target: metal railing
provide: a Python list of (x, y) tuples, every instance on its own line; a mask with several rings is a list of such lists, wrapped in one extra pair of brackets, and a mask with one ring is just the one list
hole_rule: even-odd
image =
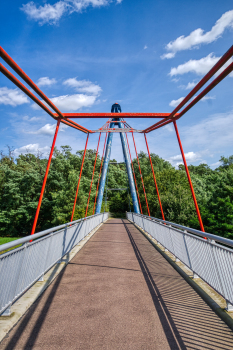
[(144, 215), (128, 212), (126, 215), (129, 220), (133, 222), (149, 234), (166, 249), (171, 252), (174, 256), (186, 265), (189, 269), (193, 271), (194, 275), (198, 276), (202, 279), (216, 291), (226, 299), (227, 303), (227, 309), (232, 311), (233, 297), (233, 249), (227, 247), (233, 247), (233, 240), (228, 239), (173, 223)]
[[(16, 248), (0, 255), (0, 314), (10, 307), (12, 303), (44, 275), (50, 268), (61, 260), (63, 256), (70, 252), (74, 246), (75, 246), (94, 229), (103, 222), (108, 219), (109, 213), (101, 213), (81, 219), (46, 230), (14, 241), (0, 246), (0, 252), (4, 251), (11, 248)], [(21, 245), (20, 248), (16, 246)]]

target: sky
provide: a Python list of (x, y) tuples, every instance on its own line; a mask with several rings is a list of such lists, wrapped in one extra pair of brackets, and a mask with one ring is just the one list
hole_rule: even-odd
[[(1, 3), (0, 23), (1, 29), (1, 46), (56, 105), (63, 112), (110, 112), (112, 103), (119, 102), (123, 112), (171, 112), (218, 60), (232, 46), (233, 28), (233, 3), (228, 0), (184, 0), (133, 0), (80, 0), (40, 1), (14, 0)], [(227, 157), (233, 154), (233, 101), (232, 96), (233, 74), (226, 78), (203, 99), (177, 122), (184, 150), (188, 164), (208, 163), (212, 168), (218, 167), (221, 155)], [(0, 79), (0, 150), (7, 153), (7, 145), (14, 149), (14, 156), (29, 152), (47, 157), (51, 146), (56, 122), (1, 74)], [(150, 151), (169, 161), (177, 167), (182, 161), (175, 133), (172, 124), (147, 134)], [(56, 146), (67, 145), (72, 147), (73, 153), (84, 148), (86, 135), (69, 127), (61, 126), (57, 139)], [(106, 120), (102, 119), (78, 119), (74, 120), (89, 129), (96, 129), (102, 126)], [(128, 119), (127, 122), (136, 129), (143, 129), (158, 121), (151, 119)], [(123, 160), (119, 135), (115, 134), (113, 140), (112, 157), (119, 161)], [(147, 152), (143, 134), (135, 134), (137, 150)], [(97, 149), (98, 134), (90, 135), (88, 148)], [(129, 139), (132, 155), (135, 156), (131, 135)], [(102, 135), (100, 146), (101, 156), (105, 136)], [(16, 75), (2, 59), (1, 63)]]

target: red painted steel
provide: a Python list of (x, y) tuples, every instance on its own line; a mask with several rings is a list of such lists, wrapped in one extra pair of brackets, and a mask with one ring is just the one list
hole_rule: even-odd
[[(181, 102), (170, 114), (167, 118), (172, 118), (188, 101), (194, 96), (196, 92), (200, 90), (203, 85), (223, 66), (232, 56), (233, 54), (233, 44), (231, 47), (219, 60), (210, 70), (200, 81), (191, 91)], [(144, 130), (143, 132), (146, 133), (153, 130), (154, 126), (156, 126), (157, 123)]]
[(96, 202), (97, 198), (98, 191), (99, 187), (100, 179), (102, 170), (102, 166), (104, 157), (106, 142), (108, 134), (106, 133), (104, 145), (103, 149), (103, 153), (101, 161), (99, 176), (97, 185), (95, 198), (93, 210), (93, 214), (94, 216)]
[(96, 154), (95, 159), (93, 170), (91, 183), (89, 193), (87, 205), (85, 215), (86, 218), (87, 214), (89, 205), (89, 203), (91, 192), (93, 182), (95, 169), (97, 159), (99, 146), (101, 135), (101, 133), (100, 133), (98, 142)]
[(126, 137), (129, 153), (131, 162), (132, 170), (134, 177), (135, 184), (138, 200), (141, 214), (143, 214), (141, 205), (139, 193), (137, 185), (135, 173), (133, 163), (130, 149), (128, 139), (127, 132), (126, 135), (125, 133)]
[(148, 144), (146, 136), (146, 134), (144, 134), (146, 144), (149, 158), (151, 166), (153, 176), (156, 189), (158, 197), (160, 208), (163, 220), (165, 220), (164, 214), (161, 201), (160, 198), (159, 192), (156, 179), (154, 171), (152, 162), (150, 153)]
[[(117, 116), (119, 117), (118, 113), (63, 113), (64, 118), (65, 117), (76, 118), (114, 118)], [(171, 114), (169, 113), (120, 113), (122, 119), (123, 118), (162, 118), (167, 117)], [(55, 112), (54, 115), (55, 117), (58, 116)]]
[(180, 149), (182, 155), (183, 161), (188, 179), (192, 195), (198, 218), (201, 230), (201, 231), (205, 232), (201, 216), (196, 198), (192, 183), (188, 168), (182, 145), (178, 130), (177, 126), (176, 121), (173, 121), (174, 126), (178, 141)]
[(182, 116), (190, 109), (200, 100), (210, 91), (220, 82), (230, 73), (232, 72), (233, 68), (233, 63), (231, 63), (224, 71), (207, 86), (192, 102), (181, 111), (178, 117), (174, 118), (176, 120), (180, 118)]
[(57, 123), (54, 136), (52, 145), (48, 161), (44, 178), (42, 186), (41, 193), (39, 199), (35, 217), (31, 233), (32, 236), (35, 232), (36, 227), (40, 210), (41, 205), (45, 188), (48, 175), (51, 162), (54, 149), (58, 132), (60, 124), (60, 117), (57, 121)]
[(133, 133), (132, 134), (132, 135), (134, 146), (137, 159), (139, 169), (141, 180), (144, 193), (146, 203), (147, 207), (148, 215), (150, 216), (149, 206), (148, 203), (145, 189), (144, 184), (143, 178), (142, 176), (141, 169), (138, 156), (137, 152), (136, 145)]
[(87, 137), (84, 151), (81, 165), (79, 177), (78, 183), (76, 191), (74, 203), (72, 213), (70, 222), (71, 221), (72, 223), (73, 219), (74, 213), (75, 212), (75, 208), (77, 200), (77, 196), (78, 196), (79, 189), (82, 173), (84, 163), (86, 152), (89, 136), (89, 134), (87, 134)]
[[(58, 119), (54, 117), (54, 115), (36, 96), (19, 81), (14, 75), (10, 72), (0, 63), (0, 71), (10, 80), (18, 87), (28, 96), (37, 104), (47, 113), (53, 118), (56, 120)], [(77, 129), (86, 133), (91, 131), (81, 126), (73, 121), (68, 119), (69, 118), (65, 118), (61, 120), (64, 121), (62, 120), (67, 120), (69, 123), (66, 122), (67, 125), (75, 127)]]
[(63, 115), (60, 111), (52, 102), (38, 87), (27, 75), (17, 64), (6, 52), (1, 46), (0, 49), (0, 55), (5, 61), (21, 78), (38, 94), (62, 119), (63, 117)]

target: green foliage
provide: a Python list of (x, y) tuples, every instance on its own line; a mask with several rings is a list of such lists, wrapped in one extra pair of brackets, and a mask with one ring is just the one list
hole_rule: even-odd
[[(21, 155), (14, 161), (10, 147), (7, 155), (1, 154), (0, 169), (0, 235), (11, 237), (29, 235), (35, 214), (47, 163), (46, 159), (31, 154)], [(206, 164), (201, 164), (197, 166), (190, 165), (189, 170), (206, 231), (233, 239), (233, 155), (228, 158), (221, 157), (219, 168), (213, 170)], [(79, 151), (74, 154), (69, 146), (62, 146), (60, 150), (55, 149), (48, 177), (37, 226), (37, 232), (70, 221), (83, 153), (85, 151)], [(152, 161), (163, 207), (164, 213), (166, 219), (180, 224), (199, 229), (199, 225), (185, 170), (182, 164), (176, 170), (172, 165), (155, 154), (151, 154)], [(96, 150), (87, 150), (74, 217), (74, 220), (84, 217), (92, 175)], [(161, 212), (148, 156), (140, 151), (139, 159), (151, 215), (155, 217), (161, 218)], [(126, 190), (120, 191), (107, 190), (107, 202), (105, 204), (105, 194), (101, 210), (111, 211), (112, 216), (124, 217), (126, 211), (129, 211), (129, 197)], [(108, 188), (126, 188), (128, 183), (124, 164), (114, 164), (115, 160), (109, 165), (108, 178)], [(133, 162), (143, 213), (147, 214), (147, 209), (137, 161), (135, 158)], [(88, 215), (92, 215), (101, 161), (98, 156), (90, 200)], [(132, 202), (130, 198), (131, 211), (133, 209)]]

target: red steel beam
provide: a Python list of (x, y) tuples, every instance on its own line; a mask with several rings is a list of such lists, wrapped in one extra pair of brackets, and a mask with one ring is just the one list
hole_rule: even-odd
[(198, 218), (201, 230), (201, 231), (205, 232), (201, 216), (196, 198), (190, 175), (189, 172), (186, 160), (183, 149), (177, 126), (175, 119), (173, 122), (179, 145), (182, 156), (183, 161), (188, 179), (192, 195)]
[(132, 170), (134, 177), (135, 185), (138, 198), (139, 205), (141, 214), (143, 215), (141, 204), (140, 199), (139, 193), (137, 185), (135, 173), (134, 169), (133, 164), (131, 153), (129, 145), (127, 133), (125, 134), (126, 136), (126, 138), (128, 146), (129, 153), (131, 162)]
[[(196, 92), (198, 92), (202, 87), (228, 60), (232, 57), (233, 53), (233, 44), (230, 48), (219, 60), (210, 70), (200, 81), (191, 91), (181, 102), (170, 114), (166, 119), (174, 117), (177, 112), (194, 96)], [(155, 124), (150, 127), (144, 130), (143, 132), (146, 133), (153, 130)]]
[(156, 189), (159, 202), (161, 212), (163, 220), (165, 220), (164, 212), (163, 211), (162, 204), (160, 198), (159, 192), (156, 179), (155, 176), (155, 175), (152, 162), (150, 153), (148, 144), (146, 136), (146, 134), (144, 134), (146, 144), (149, 158), (151, 166), (153, 177)]
[(89, 136), (89, 134), (87, 134), (87, 137), (84, 151), (81, 165), (79, 177), (78, 183), (76, 191), (74, 203), (72, 213), (70, 222), (71, 221), (72, 223), (73, 219), (74, 213), (75, 212), (75, 208), (77, 200), (77, 196), (78, 196), (79, 189), (82, 173), (84, 163), (86, 152)]
[[(58, 119), (54, 117), (54, 115), (36, 96), (18, 80), (13, 74), (9, 71), (0, 63), (0, 71), (10, 80), (19, 88), (29, 97), (37, 104), (47, 113), (53, 118), (57, 120)], [(81, 126), (73, 121), (72, 121), (67, 118), (63, 118), (62, 121), (64, 120), (68, 120), (69, 123), (64, 123), (70, 126), (72, 126), (79, 130), (87, 133), (90, 132), (91, 134), (91, 131)]]
[(141, 180), (144, 193), (146, 204), (147, 206), (148, 216), (150, 216), (149, 206), (148, 203), (145, 189), (144, 184), (143, 178), (142, 176), (141, 169), (138, 156), (137, 152), (136, 145), (133, 133), (132, 134), (132, 135), (134, 146), (137, 159), (139, 169)]
[[(117, 113), (63, 113), (64, 118), (65, 117), (74, 118), (120, 118), (118, 117), (124, 118), (162, 118), (167, 117), (171, 114), (169, 113), (119, 113), (121, 114)], [(54, 116), (56, 117), (59, 115), (55, 113), (54, 112)]]
[(40, 210), (44, 192), (46, 184), (50, 166), (54, 149), (58, 132), (60, 124), (60, 117), (57, 121), (57, 125), (56, 127), (52, 145), (48, 161), (44, 178), (40, 195), (36, 212), (32, 229), (31, 234), (32, 236), (35, 232), (36, 226), (37, 223)]
[(85, 214), (85, 218), (87, 215), (89, 204), (89, 203), (91, 192), (93, 182), (95, 169), (97, 157), (98, 156), (99, 142), (100, 144), (101, 133), (100, 133), (98, 142), (96, 154), (95, 159), (93, 170), (91, 183), (89, 193), (87, 205)]
[(57, 113), (59, 117), (63, 118), (63, 114), (60, 111), (52, 102), (38, 87), (27, 75), (17, 64), (6, 52), (1, 46), (0, 49), (0, 57), (2, 57), (5, 62), (25, 81), (47, 104)]
[(94, 214), (95, 208), (97, 197), (99, 186), (102, 169), (102, 166), (104, 157), (106, 142), (108, 134), (106, 133), (104, 145), (103, 149), (103, 153), (101, 161), (99, 176), (97, 185), (95, 198), (93, 210), (93, 216)]

